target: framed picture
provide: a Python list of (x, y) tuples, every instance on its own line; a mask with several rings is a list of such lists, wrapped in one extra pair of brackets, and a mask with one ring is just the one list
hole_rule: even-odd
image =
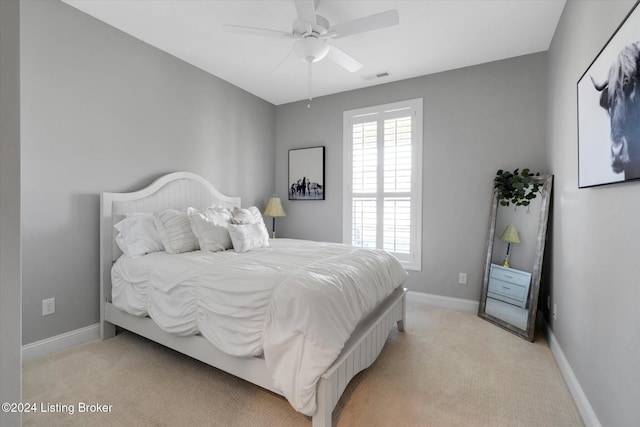
[(637, 2), (577, 83), (578, 115), (578, 187), (583, 188), (640, 179), (640, 101), (640, 13)]
[(324, 169), (324, 160), (325, 146), (289, 150), (289, 159), (288, 184), (289, 200), (325, 200)]

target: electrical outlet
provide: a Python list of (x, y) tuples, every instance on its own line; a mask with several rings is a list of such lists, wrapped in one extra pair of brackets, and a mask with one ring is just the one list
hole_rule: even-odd
[(55, 298), (52, 298), (48, 299), (42, 300), (42, 316), (50, 315), (55, 313)]
[(553, 306), (553, 311), (552, 316), (553, 314), (553, 319), (556, 320), (557, 314), (557, 304), (554, 303)]
[(467, 285), (467, 273), (464, 273), (460, 272), (459, 275), (459, 284)]

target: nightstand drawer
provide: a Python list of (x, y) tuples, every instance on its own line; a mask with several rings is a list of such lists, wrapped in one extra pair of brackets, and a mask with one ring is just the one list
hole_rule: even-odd
[(494, 279), (503, 281), (522, 286), (528, 287), (531, 276), (530, 274), (511, 269), (499, 268), (491, 268), (491, 277)]
[(523, 286), (507, 282), (500, 280), (491, 280), (489, 288), (489, 292), (501, 295), (519, 301), (523, 301), (525, 298), (525, 292), (527, 288)]

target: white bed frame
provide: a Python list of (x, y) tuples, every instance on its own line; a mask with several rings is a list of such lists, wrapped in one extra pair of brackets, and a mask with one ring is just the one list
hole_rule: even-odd
[[(275, 387), (263, 358), (231, 356), (222, 352), (199, 335), (187, 337), (172, 335), (161, 330), (150, 318), (133, 316), (113, 306), (111, 302), (111, 269), (114, 261), (121, 253), (115, 242), (113, 225), (123, 218), (127, 212), (154, 212), (170, 208), (180, 209), (188, 207), (203, 208), (214, 205), (220, 205), (230, 208), (241, 205), (240, 197), (229, 197), (222, 194), (203, 178), (190, 172), (178, 172), (163, 176), (144, 189), (129, 193), (101, 193), (101, 263), (100, 267), (101, 281), (100, 304), (101, 311), (100, 328), (102, 339), (113, 337), (118, 326), (159, 343), (273, 392), (281, 394)], [(399, 287), (359, 324), (336, 360), (321, 377), (317, 386), (317, 408), (312, 418), (312, 427), (330, 427), (332, 423), (332, 412), (350, 380), (359, 372), (371, 365), (379, 355), (392, 328), (397, 323), (398, 330), (403, 331), (406, 314), (405, 301), (406, 289)]]

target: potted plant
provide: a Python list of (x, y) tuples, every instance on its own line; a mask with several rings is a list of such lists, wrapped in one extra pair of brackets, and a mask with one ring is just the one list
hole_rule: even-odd
[(528, 206), (540, 190), (541, 184), (532, 183), (531, 177), (540, 175), (540, 172), (533, 174), (527, 167), (521, 170), (515, 169), (513, 172), (498, 170), (494, 182), (494, 187), (498, 192), (498, 199), (501, 206), (508, 206), (512, 203), (517, 206)]

